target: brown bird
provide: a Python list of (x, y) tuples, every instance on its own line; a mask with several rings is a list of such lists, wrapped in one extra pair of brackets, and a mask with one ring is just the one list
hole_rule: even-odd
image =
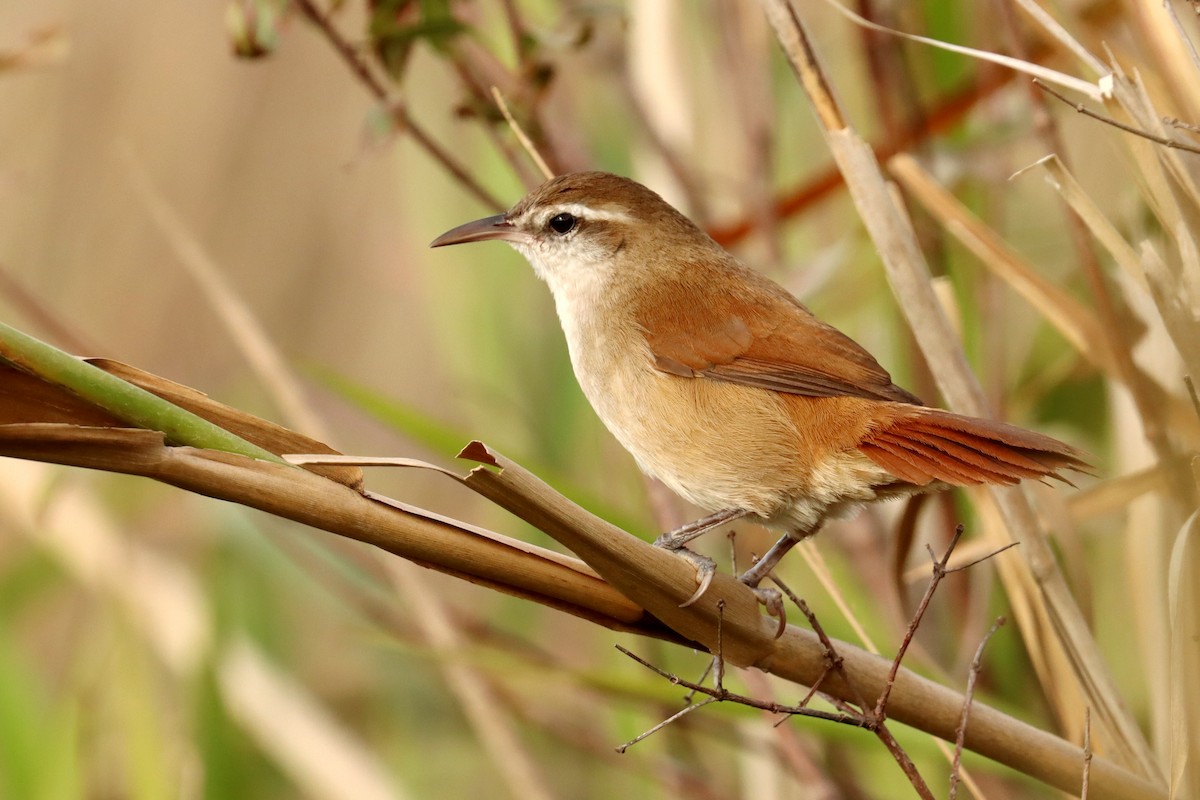
[(815, 316), (780, 285), (745, 266), (654, 192), (631, 180), (599, 171), (555, 177), (529, 194), (506, 213), (458, 226), (434, 240), (431, 247), (496, 239), (507, 242), (525, 256), (553, 294), (576, 377), (598, 416), (643, 469), (695, 505), (718, 513), (659, 538), (658, 543), (676, 549), (715, 525), (747, 515), (785, 534), (741, 579), (754, 588), (792, 545), (816, 532), (825, 520), (846, 515), (867, 502), (966, 485), (1013, 484), (1025, 478), (1060, 478), (1060, 469), (1088, 470), (1083, 453), (1057, 440), (1007, 424), (931, 408), (899, 386), (864, 348)]

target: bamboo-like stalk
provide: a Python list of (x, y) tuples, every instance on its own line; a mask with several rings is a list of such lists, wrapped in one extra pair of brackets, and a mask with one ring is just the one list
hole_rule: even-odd
[[(755, 667), (808, 686), (825, 673), (827, 652), (813, 633), (790, 625), (779, 639), (774, 638), (775, 624), (760, 613), (756, 596), (732, 576), (717, 573), (708, 591), (692, 606), (679, 607), (695, 588), (694, 566), (587, 513), (519, 466), (476, 442), (463, 455), (483, 463), (465, 475), (430, 466), (499, 504), (544, 531), (579, 555), (587, 564), (364, 493), (360, 488), (288, 465), (214, 450), (168, 445), (160, 431), (26, 421), (0, 425), (0, 455), (145, 476), (196, 493), (233, 502), (370, 544), (425, 566), (546, 605), (611, 628), (719, 652), (732, 664)], [(965, 743), (971, 749), (1069, 792), (1078, 790), (1082, 752), (1076, 746), (976, 702)], [(888, 706), (888, 717), (953, 741), (964, 700), (962, 694), (900, 669)], [(845, 700), (880, 694), (892, 662), (838, 641), (836, 647), (856, 685), (827, 676), (822, 689)], [(1164, 796), (1156, 787), (1107, 760), (1095, 760), (1093, 797), (1156, 800)], [(0, 407), (16, 406), (30, 416), (30, 408), (10, 401)]]
[(109, 374), (93, 365), (0, 322), (0, 359), (65, 389), (84, 400), (137, 427), (161, 431), (169, 442), (184, 443), (270, 461), (281, 462), (277, 455), (244, 439), (133, 384)]

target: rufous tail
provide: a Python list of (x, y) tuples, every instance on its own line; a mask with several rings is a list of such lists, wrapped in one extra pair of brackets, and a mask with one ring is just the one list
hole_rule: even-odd
[(897, 417), (868, 434), (858, 446), (862, 452), (898, 479), (920, 486), (936, 481), (959, 486), (986, 484), (1012, 485), (1026, 478), (1038, 479), (1052, 478), (1069, 483), (1060, 470), (1092, 472), (1084, 453), (1056, 439), (1001, 422), (959, 415), (940, 410), (922, 408), (909, 415)]

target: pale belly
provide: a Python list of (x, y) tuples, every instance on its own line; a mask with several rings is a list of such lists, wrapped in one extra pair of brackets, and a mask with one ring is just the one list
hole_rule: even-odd
[(788, 398), (770, 391), (704, 378), (684, 378), (656, 371), (646, 358), (617, 369), (580, 368), (574, 348), (571, 353), (582, 389), (605, 425), (633, 456), (643, 471), (657, 478), (689, 502), (710, 511), (732, 508), (748, 510), (774, 528), (811, 531), (827, 516), (838, 516), (876, 497), (875, 487), (895, 480), (854, 448), (820, 448), (799, 430)]

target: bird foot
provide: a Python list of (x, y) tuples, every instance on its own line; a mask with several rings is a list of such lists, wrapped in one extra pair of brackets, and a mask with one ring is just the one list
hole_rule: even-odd
[(760, 604), (764, 606), (769, 616), (777, 619), (777, 627), (774, 637), (776, 639), (780, 638), (786, 629), (787, 623), (786, 612), (781, 592), (773, 588), (762, 588), (755, 586), (748, 586), (756, 596)]
[(697, 589), (680, 607), (688, 607), (700, 599), (708, 589), (716, 570), (715, 562), (711, 559), (687, 549), (685, 545), (694, 539), (726, 522), (745, 516), (749, 512), (739, 509), (726, 509), (662, 534), (654, 541), (654, 546), (674, 552), (692, 563), (697, 571)]

